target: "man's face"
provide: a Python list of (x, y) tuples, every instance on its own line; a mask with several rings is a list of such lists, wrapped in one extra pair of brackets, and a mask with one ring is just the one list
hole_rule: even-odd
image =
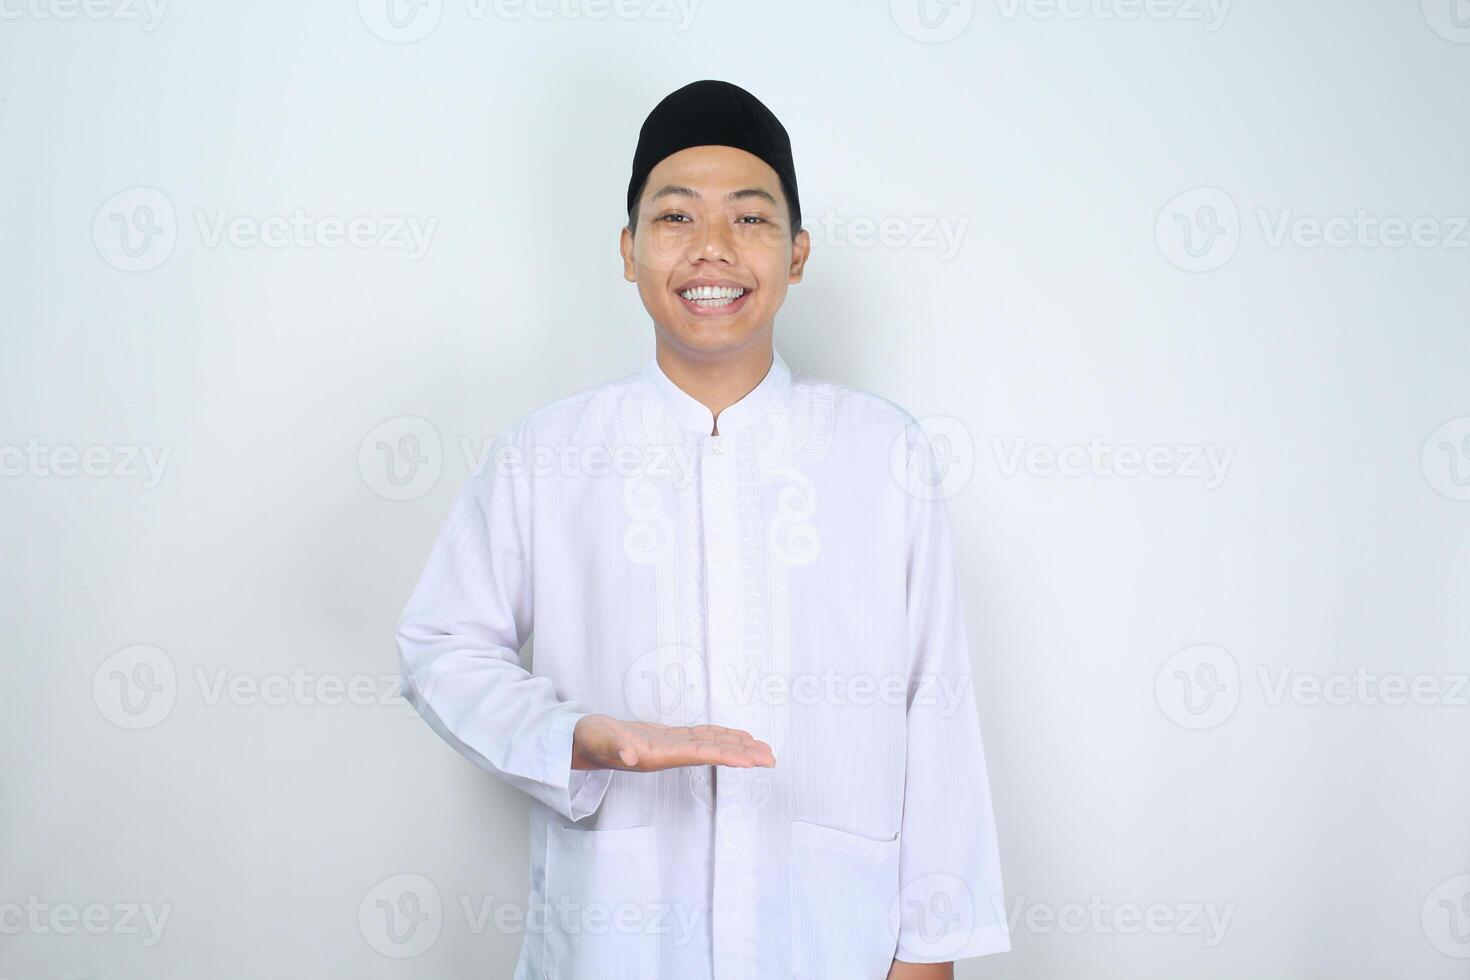
[(693, 355), (717, 355), (738, 349), (770, 329), (790, 283), (799, 282), (811, 244), (805, 230), (792, 239), (788, 207), (777, 174), (768, 164), (746, 151), (724, 146), (701, 146), (684, 149), (660, 161), (651, 171), (638, 206), (636, 235), (624, 228), (620, 242), (627, 280), (637, 283), (640, 297), (664, 340)]

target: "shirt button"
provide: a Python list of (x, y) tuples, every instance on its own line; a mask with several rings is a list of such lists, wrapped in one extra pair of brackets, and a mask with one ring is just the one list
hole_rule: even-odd
[(714, 454), (723, 455), (726, 451), (724, 442), (716, 442), (712, 445), (711, 450)]

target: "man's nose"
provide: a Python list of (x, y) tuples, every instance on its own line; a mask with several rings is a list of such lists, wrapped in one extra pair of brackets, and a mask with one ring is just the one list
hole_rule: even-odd
[(735, 240), (733, 231), (724, 219), (720, 217), (702, 222), (700, 230), (694, 237), (691, 260), (701, 258), (710, 260), (727, 262), (733, 260), (735, 253)]

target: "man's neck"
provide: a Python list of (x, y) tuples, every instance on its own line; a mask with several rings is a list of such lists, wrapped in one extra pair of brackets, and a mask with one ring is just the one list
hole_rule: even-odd
[(715, 428), (711, 435), (718, 435), (718, 416), (724, 409), (737, 402), (756, 387), (767, 375), (773, 364), (773, 348), (768, 334), (765, 341), (754, 340), (741, 349), (715, 358), (691, 358), (658, 340), (655, 357), (665, 375), (681, 389), (707, 407), (715, 418)]

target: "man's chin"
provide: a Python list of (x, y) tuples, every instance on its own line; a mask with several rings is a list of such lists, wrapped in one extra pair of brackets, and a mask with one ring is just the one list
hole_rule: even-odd
[(707, 317), (693, 316), (678, 310), (672, 317), (661, 324), (663, 332), (692, 353), (718, 355), (741, 347), (753, 336), (759, 332), (750, 319), (744, 316), (728, 317)]

